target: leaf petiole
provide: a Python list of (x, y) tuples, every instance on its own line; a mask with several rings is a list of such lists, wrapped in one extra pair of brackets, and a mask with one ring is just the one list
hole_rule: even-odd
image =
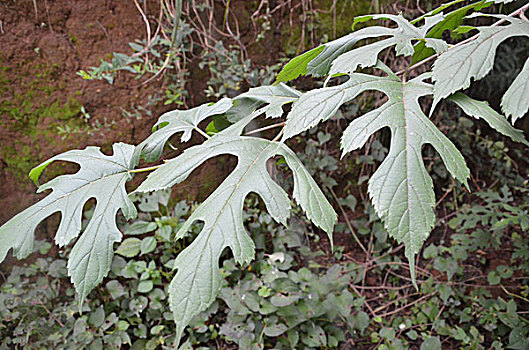
[(159, 168), (165, 164), (160, 164), (155, 166), (143, 168), (138, 169), (128, 170), (129, 173), (138, 173), (151, 171), (155, 170)]
[(280, 122), (282, 123), (279, 123), (267, 126), (249, 131), (244, 135), (249, 135), (258, 133), (264, 131), (278, 127), (283, 127), (285, 126), (285, 122)]
[(195, 130), (198, 132), (207, 139), (209, 139), (212, 137), (209, 135), (205, 132), (199, 128), (198, 127), (194, 127), (194, 131)]

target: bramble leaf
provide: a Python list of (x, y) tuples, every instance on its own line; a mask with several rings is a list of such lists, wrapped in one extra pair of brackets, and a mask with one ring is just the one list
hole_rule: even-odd
[[(440, 55), (434, 64), (433, 68), (434, 92), (434, 103), (431, 110), (432, 112), (439, 101), (457, 91), (469, 87), (472, 79), (477, 80), (482, 79), (493, 67), (494, 59), (496, 50), (501, 43), (507, 39), (514, 36), (529, 36), (529, 23), (520, 19), (507, 16), (495, 15), (493, 17), (506, 20), (511, 23), (504, 26), (499, 26), (477, 27), (479, 35), (476, 39), (460, 46), (455, 47)], [(524, 90), (520, 91), (514, 91), (510, 90), (507, 99), (525, 99)], [(466, 18), (472, 18), (482, 16), (493, 16), (478, 13), (474, 13)], [(508, 108), (512, 108), (511, 103)]]
[(405, 253), (410, 262), (412, 278), (415, 284), (414, 259), (435, 224), (434, 208), (435, 198), (432, 181), (422, 161), (421, 151), (423, 144), (431, 144), (438, 152), (452, 175), (466, 185), (469, 171), (461, 154), (448, 138), (442, 134), (424, 114), (418, 102), (418, 98), (432, 93), (432, 86), (423, 81), (430, 76), (425, 74), (405, 83), (395, 76), (379, 77), (363, 74), (350, 74), (348, 81), (342, 85), (317, 89), (302, 95), (294, 105), (287, 119), (284, 139), (297, 134), (333, 116), (341, 105), (367, 90), (377, 90), (386, 94), (390, 99), (384, 105), (354, 120), (345, 131), (342, 140), (343, 154), (362, 147), (370, 135), (382, 128), (389, 127), (392, 134), (390, 152), (384, 161), (370, 179), (368, 189), (376, 212), (383, 221), (390, 236), (405, 244)]
[(38, 193), (51, 189), (51, 194), (14, 217), (0, 228), (0, 262), (4, 259), (9, 249), (13, 247), (14, 255), (18, 258), (24, 258), (32, 252), (34, 230), (40, 222), (55, 212), (61, 212), (61, 221), (55, 237), (56, 243), (60, 246), (66, 245), (80, 233), (84, 205), (91, 197), (96, 199), (96, 206), (88, 225), (72, 249), (68, 262), (68, 273), (80, 298), (80, 309), (84, 299), (93, 288), (99, 284), (108, 273), (113, 258), (113, 244), (120, 241), (122, 236), (116, 225), (115, 218), (120, 208), (127, 219), (131, 219), (138, 214), (125, 189), (125, 182), (131, 178), (129, 171), (135, 166), (132, 160), (135, 147), (127, 144), (119, 143), (113, 145), (113, 156), (107, 156), (100, 152), (99, 147), (88, 147), (83, 150), (72, 150), (56, 156), (38, 166), (31, 171), (30, 176), (34, 181), (51, 162), (59, 160), (78, 163), (81, 169), (75, 174), (60, 176), (39, 187)]
[(214, 301), (222, 282), (217, 260), (225, 248), (230, 247), (237, 262), (243, 264), (252, 260), (254, 256), (254, 244), (244, 228), (242, 212), (245, 197), (251, 192), (257, 193), (263, 200), (271, 216), (278, 222), (285, 224), (290, 212), (290, 201), (285, 191), (271, 179), (266, 167), (267, 160), (276, 155), (282, 155), (293, 172), (295, 185), (293, 196), (314, 223), (331, 235), (337, 216), (332, 207), (307, 171), (293, 152), (284, 144), (261, 139), (220, 133), (201, 145), (191, 147), (178, 157), (169, 161), (150, 175), (136, 191), (147, 192), (169, 187), (186, 179), (193, 170), (208, 159), (221, 154), (230, 154), (238, 156), (238, 165), (234, 170), (212, 194), (196, 209), (177, 234), (177, 238), (182, 238), (196, 220), (204, 221), (204, 227), (196, 239), (176, 258), (174, 267), (178, 270), (170, 286), (170, 302), (177, 327), (177, 340), (180, 338), (185, 327), (193, 317), (208, 307)]

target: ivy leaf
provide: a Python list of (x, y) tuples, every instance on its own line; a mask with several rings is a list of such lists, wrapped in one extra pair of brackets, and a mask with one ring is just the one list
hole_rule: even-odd
[[(431, 110), (432, 112), (439, 101), (457, 91), (469, 87), (472, 79), (476, 80), (483, 79), (493, 67), (494, 59), (497, 48), (502, 42), (511, 37), (516, 36), (529, 36), (529, 23), (520, 19), (507, 16), (498, 15), (494, 15), (494, 17), (506, 20), (511, 23), (504, 26), (475, 27), (479, 32), (479, 36), (474, 40), (460, 46), (455, 47), (440, 55), (434, 64), (433, 71), (433, 80), (435, 81), (434, 92), (434, 102)], [(508, 94), (504, 95), (504, 100), (515, 100), (526, 99), (527, 90), (516, 91), (509, 89)], [(473, 18), (481, 16), (492, 16), (479, 13), (474, 13), (466, 18)], [(514, 109), (510, 103), (508, 103), (509, 107)]]
[(405, 253), (410, 262), (411, 275), (415, 284), (414, 258), (436, 222), (434, 213), (435, 197), (432, 181), (425, 168), (421, 154), (421, 149), (424, 144), (431, 144), (438, 152), (452, 175), (466, 185), (469, 171), (461, 154), (448, 138), (445, 137), (423, 113), (418, 102), (418, 98), (432, 93), (432, 86), (423, 81), (430, 77), (426, 74), (404, 83), (396, 76), (379, 77), (363, 74), (351, 74), (348, 81), (342, 85), (314, 90), (302, 95), (294, 105), (287, 119), (285, 130), (285, 139), (305, 130), (333, 116), (341, 105), (367, 90), (376, 90), (384, 93), (390, 98), (384, 105), (354, 120), (345, 131), (342, 140), (343, 154), (362, 147), (370, 135), (382, 128), (389, 127), (392, 135), (389, 154), (370, 179), (368, 189), (374, 208), (392, 237), (405, 244)]
[(198, 130), (198, 124), (210, 116), (222, 114), (229, 110), (232, 106), (232, 99), (224, 98), (213, 104), (206, 104), (187, 110), (175, 110), (163, 114), (153, 128), (154, 133), (151, 135), (138, 146), (135, 152), (135, 158), (139, 159), (140, 153), (146, 161), (151, 162), (155, 161), (161, 157), (165, 143), (174, 133), (182, 132), (181, 141), (185, 142), (190, 139), (193, 130)]
[(0, 228), (0, 262), (4, 259), (8, 250), (13, 247), (15, 257), (22, 259), (32, 252), (34, 230), (40, 222), (55, 212), (61, 212), (61, 221), (55, 237), (56, 243), (60, 246), (66, 245), (80, 233), (84, 205), (90, 198), (96, 198), (97, 204), (88, 225), (72, 249), (68, 262), (68, 273), (80, 298), (80, 309), (84, 299), (93, 288), (99, 284), (108, 273), (113, 258), (113, 244), (120, 241), (122, 236), (116, 225), (115, 216), (120, 208), (127, 219), (131, 219), (138, 214), (125, 189), (125, 182), (131, 178), (129, 171), (135, 167), (132, 158), (135, 147), (127, 144), (119, 143), (113, 145), (113, 156), (107, 156), (100, 152), (99, 147), (88, 147), (83, 150), (74, 150), (63, 153), (52, 158), (33, 169), (29, 175), (35, 182), (47, 166), (54, 161), (68, 161), (80, 164), (80, 170), (74, 174), (60, 176), (39, 187), (38, 193), (51, 189), (51, 194), (14, 217)]
[[(450, 32), (452, 38), (456, 39), (459, 35), (455, 35), (454, 30), (461, 25), (468, 11), (472, 10), (476, 10), (478, 11), (491, 5), (493, 3), (484, 0), (467, 5), (451, 12), (445, 15), (444, 19), (431, 28), (426, 35), (427, 38), (442, 38), (443, 33), (447, 30)], [(427, 47), (425, 42), (420, 41), (414, 46), (414, 53), (412, 59), (412, 64), (420, 61), (436, 53), (432, 48)]]
[(456, 103), (460, 107), (462, 108), (465, 113), (478, 119), (483, 118), (492, 128), (506, 136), (510, 137), (513, 141), (522, 143), (529, 146), (529, 142), (524, 137), (523, 131), (516, 129), (509, 123), (505, 117), (501, 115), (491, 108), (487, 102), (478, 101), (471, 98), (462, 93), (458, 92), (450, 96), (448, 99)]
[(256, 138), (233, 135), (225, 135), (221, 133), (200, 145), (189, 148), (182, 155), (168, 162), (149, 175), (136, 191), (147, 192), (169, 187), (186, 179), (193, 170), (208, 159), (221, 154), (230, 154), (238, 156), (238, 165), (224, 181), (194, 212), (177, 233), (177, 238), (182, 238), (196, 220), (204, 221), (204, 227), (192, 244), (179, 254), (175, 261), (174, 267), (178, 270), (169, 288), (171, 308), (174, 314), (177, 330), (177, 339), (181, 338), (184, 329), (191, 319), (209, 306), (214, 300), (219, 291), (222, 280), (218, 265), (218, 259), (225, 248), (229, 246), (237, 263), (244, 264), (252, 260), (254, 256), (254, 244), (244, 228), (242, 212), (245, 197), (251, 192), (257, 193), (263, 200), (271, 216), (278, 222), (286, 224), (290, 211), (290, 202), (285, 191), (273, 181), (267, 171), (266, 164), (269, 159), (278, 154), (283, 156), (294, 174), (294, 187), (293, 196), (314, 223), (331, 235), (337, 216), (321, 191), (294, 153), (284, 144)]
[(512, 124), (514, 124), (518, 118), (521, 118), (529, 109), (529, 59), (527, 59), (521, 71), (505, 93), (502, 99), (501, 104), (502, 109), (507, 116), (512, 116)]

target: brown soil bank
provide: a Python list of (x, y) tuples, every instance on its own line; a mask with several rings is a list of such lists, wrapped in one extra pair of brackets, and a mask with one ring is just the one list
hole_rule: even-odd
[[(128, 43), (145, 36), (145, 24), (134, 2), (130, 0), (99, 0), (81, 1), (59, 0), (2, 0), (0, 4), (0, 197), (0, 224), (5, 222), (15, 214), (36, 201), (35, 187), (26, 176), (31, 168), (54, 155), (73, 148), (83, 148), (89, 145), (102, 146), (103, 151), (110, 151), (112, 143), (118, 141), (136, 144), (146, 137), (158, 116), (165, 110), (176, 108), (159, 103), (151, 108), (151, 117), (144, 114), (140, 119), (123, 116), (122, 109), (130, 111), (136, 106), (144, 106), (150, 95), (163, 91), (160, 80), (144, 85), (129, 75), (121, 73), (113, 85), (100, 81), (87, 81), (76, 75), (77, 71), (99, 65), (101, 59), (108, 60), (113, 52), (131, 53)], [(214, 5), (213, 15), (189, 6), (184, 8), (184, 16), (191, 16), (189, 23), (196, 26), (195, 33), (213, 25), (202, 42), (196, 35), (191, 41), (199, 47), (190, 51), (189, 75), (186, 84), (187, 104), (192, 107), (205, 101), (205, 91), (208, 72), (197, 64), (203, 57), (201, 49), (222, 39), (226, 48), (233, 44), (242, 46), (247, 58), (262, 68), (277, 63), (286, 48), (291, 55), (317, 45), (323, 34), (329, 39), (342, 35), (350, 30), (351, 18), (370, 11), (371, 1), (356, 2), (327, 0), (312, 1), (314, 8), (306, 9), (304, 0), (296, 0), (289, 2), (270, 0), (266, 9), (263, 2), (255, 0), (232, 0), (227, 23), (224, 21), (225, 1), (211, 1)], [(147, 1), (149, 18), (156, 22), (158, 1)], [(64, 170), (64, 165), (55, 165), (48, 172), (48, 179)], [(239, 34), (237, 41), (226, 34), (227, 24)], [(241, 86), (241, 92), (257, 82), (249, 81)], [(101, 127), (85, 131), (96, 121)], [(151, 22), (154, 31), (156, 24)]]
[[(77, 70), (96, 65), (111, 52), (131, 52), (127, 43), (141, 37), (143, 28), (140, 14), (131, 0), (100, 0), (80, 1), (58, 0), (36, 1), (36, 12), (33, 0), (0, 1), (0, 197), (0, 223), (4, 222), (37, 199), (34, 193), (35, 187), (26, 176), (29, 169), (45, 159), (71, 148), (84, 148), (87, 144), (100, 146), (119, 140), (124, 142), (135, 143), (148, 132), (155, 118), (132, 119), (122, 117), (121, 108), (130, 108), (144, 100), (156, 87), (157, 83), (141, 87), (137, 81), (124, 79), (113, 85), (97, 81), (85, 81), (76, 75)], [(104, 126), (91, 133), (80, 131), (96, 120)], [(88, 122), (81, 112), (82, 106), (91, 117)]]

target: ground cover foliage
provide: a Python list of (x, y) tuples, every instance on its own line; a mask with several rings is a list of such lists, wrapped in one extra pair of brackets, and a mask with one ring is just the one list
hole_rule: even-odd
[[(116, 143), (111, 157), (92, 147), (59, 155), (33, 169), (29, 176), (36, 182), (46, 167), (55, 160), (73, 161), (82, 166), (76, 174), (61, 176), (40, 187), (39, 191), (53, 189), (50, 195), (0, 228), (2, 259), (12, 247), (17, 258), (25, 257), (34, 250), (33, 231), (39, 222), (57, 210), (62, 216), (55, 243), (67, 248), (61, 260), (40, 259), (31, 267), (15, 268), (2, 287), (6, 337), (3, 346), (37, 344), (56, 347), (65, 344), (96, 347), (130, 345), (138, 347), (179, 346), (186, 326), (191, 325), (182, 347), (205, 346), (252, 348), (308, 348), (358, 346), (389, 348), (459, 346), (470, 348), (526, 348), (528, 327), (520, 301), (527, 301), (525, 270), (526, 249), (524, 235), (527, 230), (527, 169), (518, 166), (520, 145), (510, 152), (504, 142), (493, 142), (460, 113), (482, 120), (512, 140), (527, 145), (522, 133), (486, 103), (457, 91), (492, 69), (492, 62), (478, 50), (485, 44), (495, 52), (500, 42), (512, 36), (528, 35), (525, 5), (508, 16), (498, 16), (492, 27), (478, 27), (480, 34), (450, 46), (439, 37), (444, 27), (466, 33), (475, 28), (453, 26), (454, 15), (462, 24), (467, 10), (491, 6), (484, 1), (444, 15), (437, 9), (411, 22), (400, 15), (375, 15), (355, 19), (355, 25), (374, 19), (390, 19), (398, 28), (369, 26), (296, 57), (283, 68), (275, 85), (256, 87), (243, 94), (187, 110), (178, 110), (162, 115), (151, 136), (137, 146)], [(168, 188), (183, 181), (204, 162), (223, 153), (238, 156), (237, 167), (207, 199), (190, 210), (186, 203), (169, 204)], [(181, 142), (188, 141), (195, 130), (207, 140), (160, 165), (137, 169), (141, 158), (150, 163), (159, 159), (170, 136), (182, 132)], [(460, 185), (470, 188), (467, 161), (471, 153), (473, 163), (487, 163), (504, 185), (499, 191), (484, 189), (475, 178), (470, 179), (477, 189), (471, 196)], [(525, 115), (523, 68), (503, 97), (501, 106), (513, 122)], [(426, 55), (420, 63), (395, 72), (376, 56), (394, 45), (397, 56)], [(303, 92), (283, 84), (301, 74), (329, 77), (321, 88)], [(445, 134), (425, 115), (424, 95), (435, 97), (430, 115), (442, 97), (452, 102), (435, 114)], [(345, 168), (336, 158), (338, 146), (342, 148), (342, 156), (367, 144), (372, 150)], [(358, 105), (358, 95), (375, 89), (389, 98), (378, 107)], [(289, 105), (286, 121), (247, 131), (256, 117), (281, 118)], [(153, 171), (135, 191), (127, 195), (125, 182), (139, 172)], [(20, 285), (35, 281), (43, 285), (48, 305)], [(333, 118), (340, 126), (359, 114), (346, 128), (317, 128), (318, 123)], [(19, 309), (42, 322), (14, 325)], [(432, 73), (415, 74), (414, 68), (438, 57)], [(502, 248), (512, 253), (492, 263), (486, 250)], [(39, 302), (52, 323), (44, 324), (37, 310), (24, 306)], [(422, 247), (433, 227), (444, 227), (444, 234)], [(66, 275), (56, 271), (66, 267), (74, 288), (57, 288)], [(338, 183), (333, 175), (358, 172), (358, 179)], [(332, 233), (350, 235), (356, 246), (341, 239), (334, 248)], [(463, 79), (446, 79), (453, 68), (468, 72)], [(356, 47), (358, 41), (379, 36), (391, 37)], [(466, 67), (469, 51), (482, 68)], [(85, 202), (92, 197), (98, 201), (93, 209), (83, 212)], [(51, 271), (52, 284), (39, 277), (37, 271)], [(295, 137), (298, 156), (284, 141)], [(269, 139), (250, 135), (281, 130)], [(105, 285), (94, 291), (98, 298), (85, 297), (108, 276)], [(353, 246), (364, 256), (359, 260), (345, 248)], [(392, 135), (372, 135), (386, 126)], [(440, 184), (438, 201), (431, 177)], [(434, 206), (447, 214), (436, 220)], [(368, 179), (368, 200), (361, 186)], [(422, 260), (416, 272), (416, 258), (422, 250)], [(326, 233), (330, 246), (323, 244), (322, 233)], [(71, 249), (67, 244), (82, 232)], [(445, 136), (447, 129), (458, 148)], [(347, 212), (355, 214), (355, 222), (349, 220)], [(492, 16), (476, 13), (467, 18)], [(358, 67), (374, 69), (355, 73)], [(431, 56), (424, 54), (425, 48), (432, 48)], [(409, 264), (398, 255), (402, 250)], [(11, 235), (16, 229), (26, 234)], [(115, 252), (113, 244), (122, 241)], [(373, 173), (373, 165), (382, 162)]]

